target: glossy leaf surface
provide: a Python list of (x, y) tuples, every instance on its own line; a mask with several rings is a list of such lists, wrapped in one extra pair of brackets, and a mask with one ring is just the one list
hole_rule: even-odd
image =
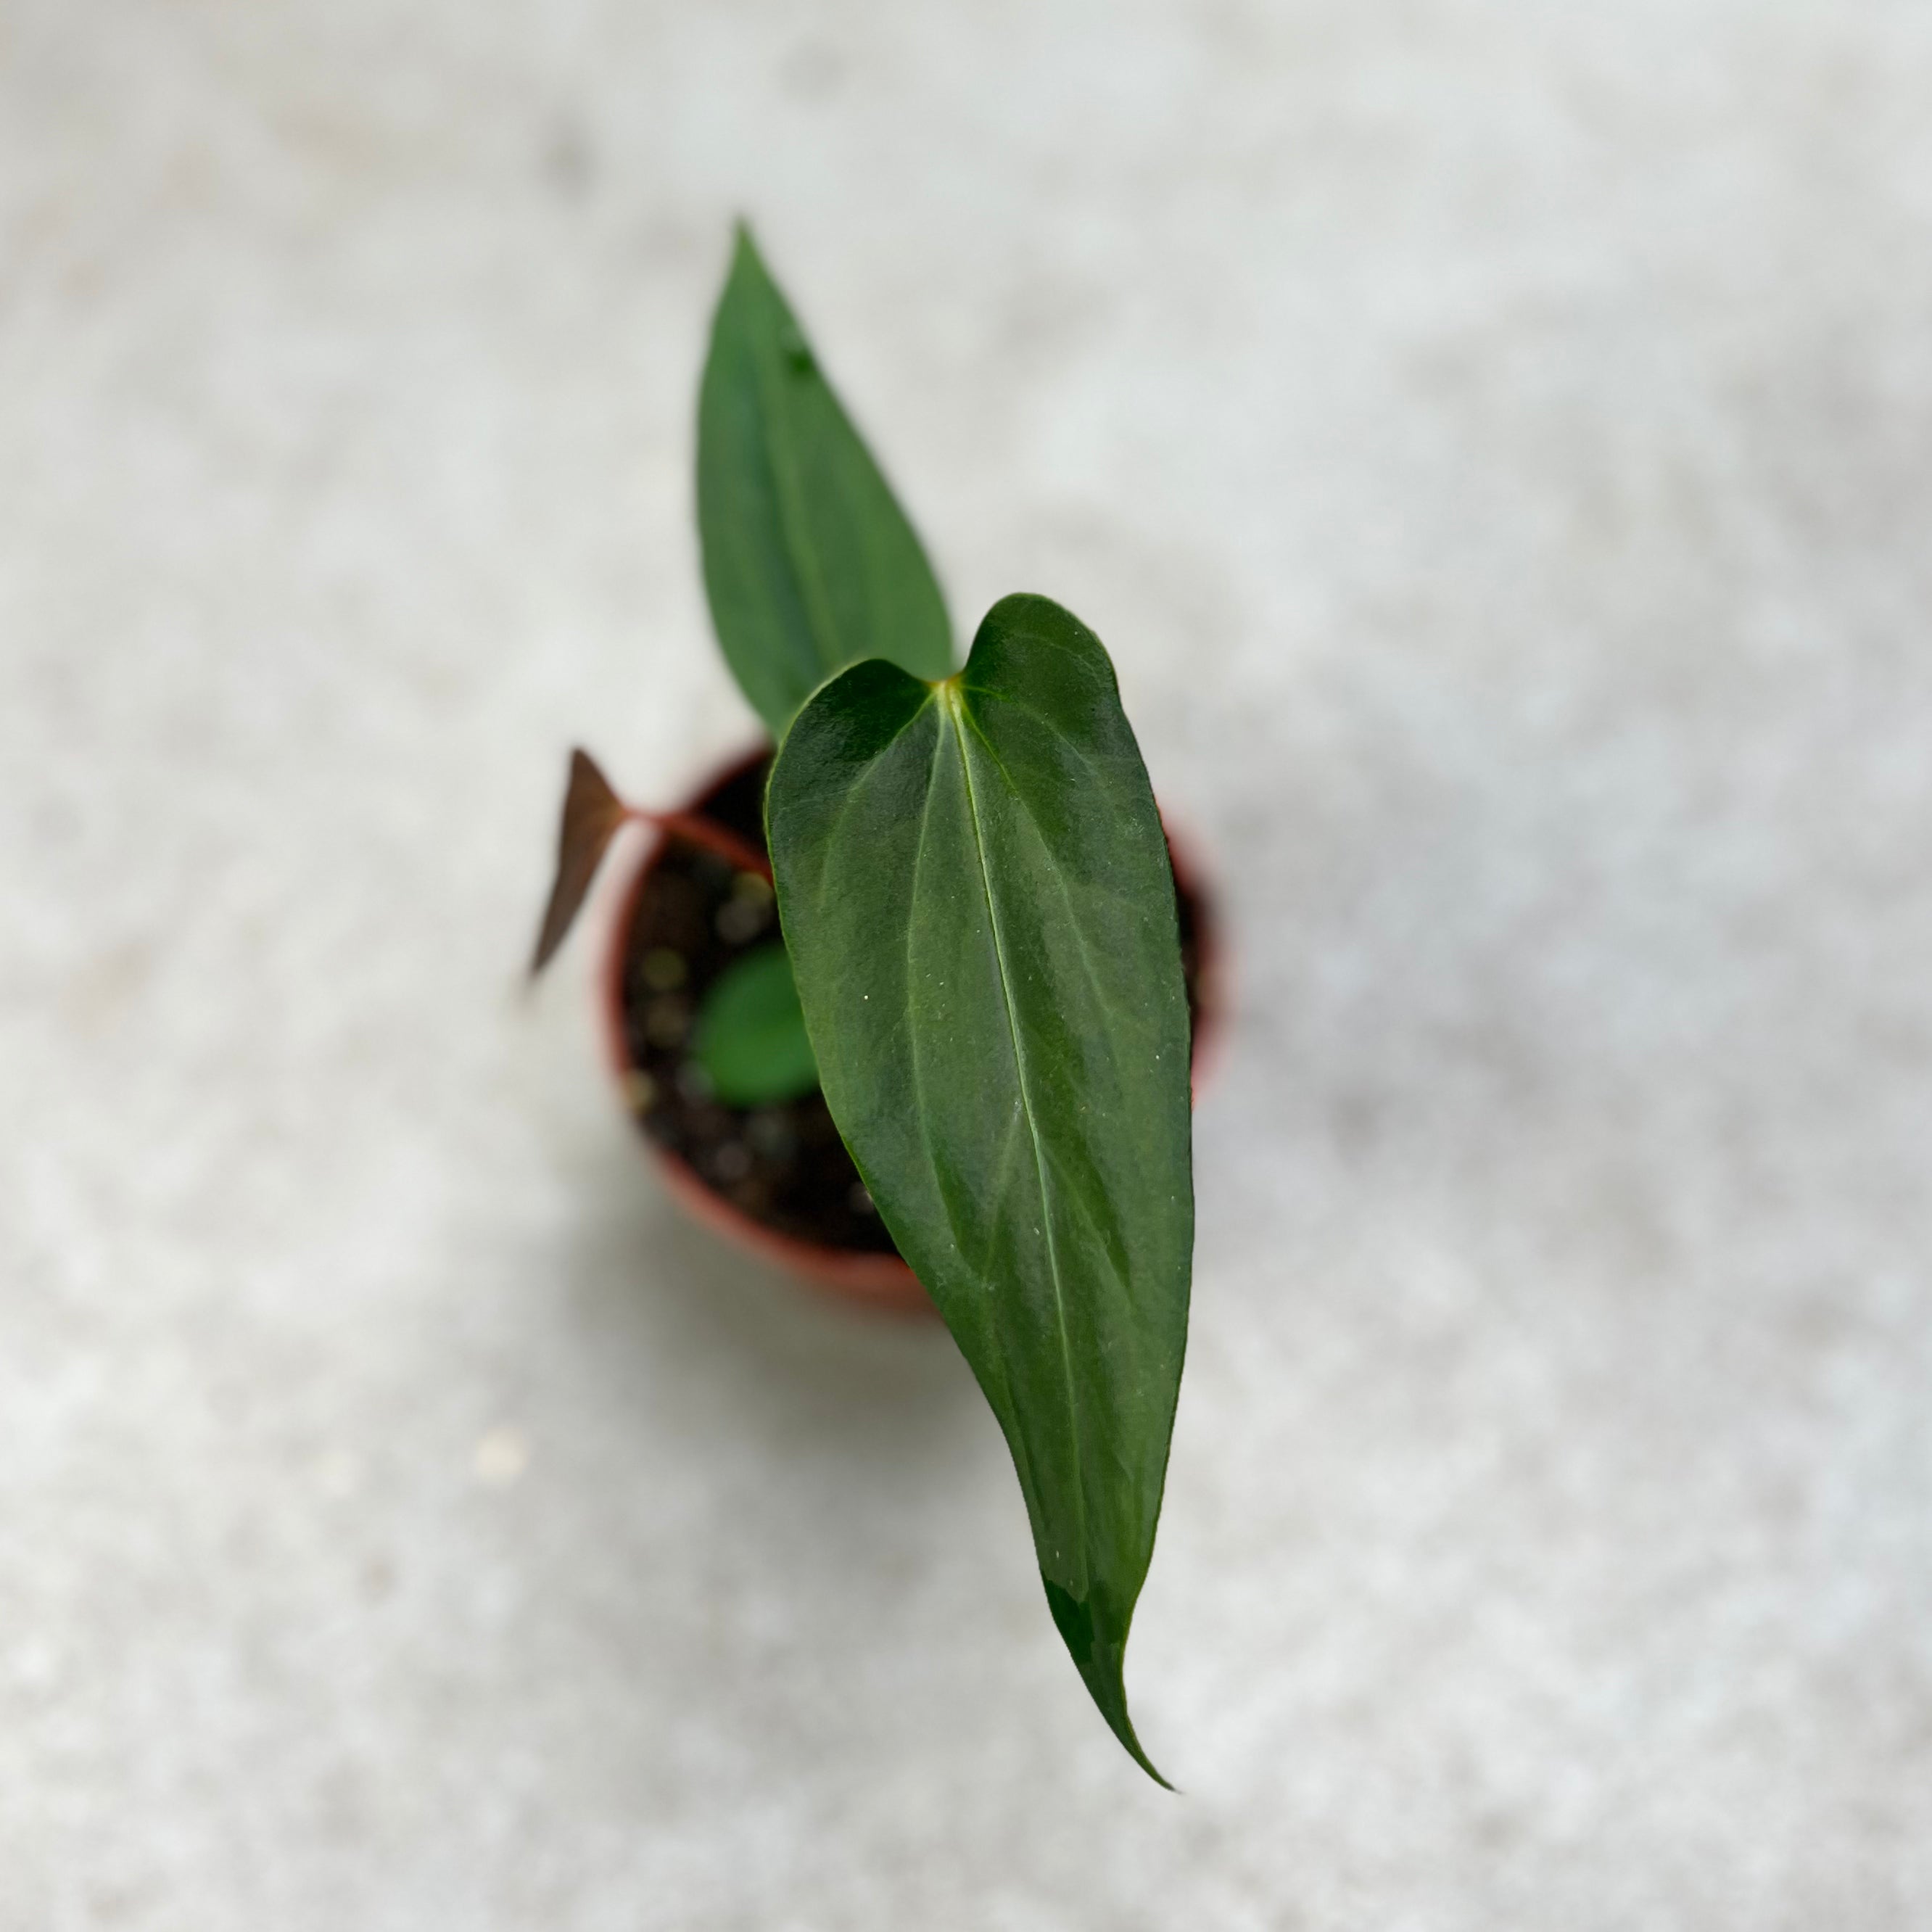
[(694, 1053), (718, 1099), (732, 1107), (770, 1106), (801, 1096), (818, 1084), (818, 1074), (788, 953), (782, 944), (774, 942), (759, 947), (736, 961), (713, 983), (699, 1010), (694, 1032)]
[(988, 614), (960, 676), (929, 686), (882, 662), (858, 664), (821, 689), (794, 722), (772, 771), (766, 813), (780, 911), (826, 1100), (887, 1226), (963, 1350), (1007, 1438), (1024, 1496), (1052, 1612), (1091, 1694), (1120, 1740), (1154, 1776), (1129, 1720), (1121, 1667), (1130, 1622), (1153, 1549), (1184, 1348), (1192, 1242), (1188, 1029), (1170, 865), (1153, 795), (1103, 647), (1070, 614), (1040, 597), (1010, 597)]
[(954, 668), (950, 628), (940, 590), (916, 536), (820, 370), (815, 355), (745, 229), (740, 230), (730, 273), (716, 311), (700, 398), (698, 499), (704, 579), (718, 640), (742, 689), (777, 739), (811, 693), (832, 673), (862, 658), (884, 656), (923, 678), (943, 678)]

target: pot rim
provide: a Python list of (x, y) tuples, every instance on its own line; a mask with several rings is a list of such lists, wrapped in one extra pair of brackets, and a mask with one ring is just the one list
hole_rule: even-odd
[[(762, 1223), (715, 1190), (681, 1155), (644, 1136), (645, 1147), (679, 1204), (712, 1231), (814, 1286), (868, 1305), (902, 1313), (932, 1316), (932, 1304), (908, 1264), (899, 1255), (860, 1252), (782, 1233)], [(1197, 1102), (1204, 1080), (1219, 1062), (1222, 1030), (1222, 951), (1213, 896), (1205, 886), (1192, 838), (1177, 834), (1164, 813), (1162, 820), (1177, 881), (1196, 908), (1196, 1010), (1190, 1054), (1191, 1090)], [(630, 934), (643, 891), (673, 842), (673, 834), (654, 828), (614, 906), (604, 949), (597, 992), (606, 1058), (629, 1112), (628, 1088), (641, 1072), (632, 1056), (624, 1012), (624, 976)], [(722, 787), (772, 756), (772, 747), (763, 744), (719, 764), (690, 791), (680, 810), (696, 811)]]

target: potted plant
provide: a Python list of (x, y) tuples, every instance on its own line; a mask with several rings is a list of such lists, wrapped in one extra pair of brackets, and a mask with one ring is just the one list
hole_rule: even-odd
[(718, 774), (682, 810), (652, 813), (623, 802), (582, 751), (573, 754), (554, 884), (532, 969), (541, 970), (568, 931), (612, 837), (629, 820), (659, 833), (624, 896), (602, 983), (610, 1056), (676, 1192), (712, 1224), (821, 1282), (884, 1304), (934, 1308), (964, 1353), (1012, 1449), (1052, 1616), (1093, 1698), (1124, 1746), (1156, 1778), (1129, 1718), (1122, 1669), (1130, 1620), (1153, 1550), (1184, 1350), (1192, 1237), (1190, 1058), (1211, 987), (1202, 904), (1172, 852), (1105, 649), (1076, 617), (1042, 596), (1010, 596), (994, 605), (959, 664), (943, 598), (920, 541), (837, 399), (788, 305), (742, 226), (712, 328), (698, 409), (698, 515), (706, 592), (724, 655), (772, 743)]

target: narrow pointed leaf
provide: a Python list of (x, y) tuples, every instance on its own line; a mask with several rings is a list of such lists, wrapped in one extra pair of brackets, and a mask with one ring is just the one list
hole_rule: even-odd
[(529, 972), (532, 977), (540, 973), (568, 934), (610, 840), (629, 814), (594, 760), (580, 748), (573, 751), (566, 798), (561, 816), (556, 872)]
[(819, 368), (816, 356), (745, 229), (740, 229), (731, 270), (716, 311), (700, 398), (698, 497), (704, 578), (718, 638), (742, 689), (777, 739), (812, 692), (833, 673), (863, 658), (886, 657), (922, 678), (944, 678), (953, 668), (951, 630), (940, 589), (916, 536)]
[(1184, 1346), (1192, 1239), (1188, 1030), (1171, 872), (1158, 813), (1105, 650), (1077, 619), (1043, 598), (1010, 597), (988, 614), (960, 676), (930, 686), (883, 662), (858, 664), (821, 689), (793, 724), (772, 774), (766, 811), (781, 916), (826, 1100), (887, 1226), (960, 1345), (1005, 1432), (1025, 1498), (1051, 1611), (1095, 1701), (1124, 1744), (1154, 1776), (1129, 1719), (1121, 1667), (1129, 1625), (1154, 1544)]

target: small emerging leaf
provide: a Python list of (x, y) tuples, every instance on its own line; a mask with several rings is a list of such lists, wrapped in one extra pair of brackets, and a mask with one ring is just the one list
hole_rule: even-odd
[(737, 961), (712, 985), (702, 1004), (695, 1025), (694, 1052), (718, 1098), (729, 1106), (744, 1108), (776, 1105), (805, 1095), (818, 1084), (818, 1073), (788, 956), (783, 944), (775, 942), (758, 948)]
[(530, 970), (532, 977), (540, 973), (562, 943), (579, 911), (610, 841), (628, 816), (627, 809), (589, 754), (580, 748), (573, 750), (566, 799), (562, 814), (555, 877)]
[(698, 477), (698, 515), (705, 583), (719, 643), (741, 688), (777, 740), (814, 688), (847, 664), (884, 656), (922, 677), (942, 678), (952, 669), (952, 640), (942, 595), (916, 535), (821, 371), (814, 352), (743, 227), (715, 318), (700, 398)]
[(933, 686), (880, 661), (857, 664), (820, 690), (791, 726), (770, 779), (766, 817), (781, 916), (827, 1102), (887, 1227), (961, 1346), (1005, 1432), (1024, 1496), (1051, 1612), (1092, 1696), (1121, 1742), (1153, 1776), (1126, 1709), (1123, 1653), (1155, 1538), (1186, 1337), (1192, 1234), (1188, 1026), (1171, 866), (1150, 788), (1100, 642), (1067, 612), (1042, 598), (1009, 597), (988, 614), (962, 674)]

